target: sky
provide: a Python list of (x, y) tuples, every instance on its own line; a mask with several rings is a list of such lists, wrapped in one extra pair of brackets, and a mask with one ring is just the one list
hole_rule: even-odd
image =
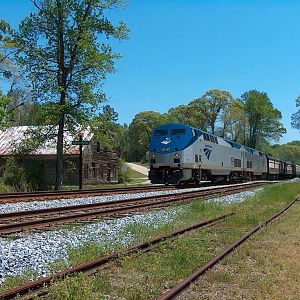
[[(267, 93), (275, 107), (282, 111), (282, 121), (288, 132), (281, 138), (280, 143), (285, 143), (294, 140), (299, 140), (300, 132), (291, 128), (291, 114), (297, 111), (295, 100), (300, 94), (300, 1), (282, 0), (127, 0), (127, 7), (113, 10), (108, 14), (113, 21), (124, 20), (130, 30), (129, 39), (124, 41), (108, 40), (115, 52), (120, 53), (123, 57), (116, 62), (116, 73), (109, 75), (103, 87), (109, 99), (108, 104), (115, 108), (119, 115), (119, 122), (129, 124), (137, 113), (144, 111), (156, 111), (164, 114), (172, 107), (188, 103), (204, 94), (208, 89), (221, 89), (229, 91), (236, 98), (246, 91), (254, 89)], [(30, 0), (0, 0), (0, 19), (6, 19), (16, 29), (19, 22), (34, 9)]]

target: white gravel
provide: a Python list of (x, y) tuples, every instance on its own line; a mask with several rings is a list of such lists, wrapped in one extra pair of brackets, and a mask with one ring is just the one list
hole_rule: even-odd
[(68, 255), (67, 250), (71, 248), (76, 248), (87, 243), (96, 243), (113, 246), (121, 243), (127, 245), (134, 241), (134, 235), (130, 232), (125, 232), (126, 226), (135, 224), (142, 225), (142, 224), (154, 227), (159, 227), (172, 221), (181, 209), (176, 209), (167, 212), (163, 210), (151, 213), (135, 215), (127, 217), (83, 225), (74, 230), (69, 230), (65, 229), (34, 233), (32, 234), (18, 234), (14, 239), (4, 238), (0, 238), (0, 284), (8, 277), (20, 275), (29, 270), (35, 272), (40, 276), (46, 276), (52, 273), (48, 265), (58, 260), (68, 262)]
[[(68, 263), (68, 249), (73, 248), (73, 249), (88, 243), (93, 242), (101, 244), (114, 246), (121, 243), (126, 246), (130, 243), (134, 242), (135, 236), (130, 232), (126, 232), (126, 226), (131, 225), (148, 225), (156, 228), (173, 221), (179, 212), (183, 212), (183, 208), (174, 208), (172, 209), (156, 211), (148, 213), (130, 216), (101, 222), (97, 222), (83, 225), (72, 230), (64, 229), (27, 234), (23, 233), (14, 236), (14, 239), (8, 238), (0, 238), (0, 284), (8, 277), (21, 275), (28, 271), (36, 272), (38, 276), (48, 276), (51, 272), (49, 265), (54, 262), (61, 261)], [(261, 188), (252, 191), (248, 191), (237, 194), (217, 198), (210, 200), (216, 202), (231, 203), (244, 201), (246, 197), (253, 197)]]
[(230, 204), (242, 202), (248, 197), (253, 197), (259, 192), (263, 190), (262, 188), (258, 188), (250, 191), (246, 191), (236, 194), (229, 195), (221, 197), (220, 197), (210, 200), (212, 202), (217, 202), (221, 203)]

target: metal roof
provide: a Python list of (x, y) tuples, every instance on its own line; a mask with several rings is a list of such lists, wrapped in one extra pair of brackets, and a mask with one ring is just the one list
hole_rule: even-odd
[[(0, 131), (0, 156), (6, 156), (14, 154), (19, 146), (27, 139), (29, 139), (34, 135), (30, 132), (34, 131), (40, 133), (49, 131), (50, 127), (46, 126), (37, 127), (29, 126), (20, 126), (16, 127), (12, 127), (5, 129), (7, 130)], [(79, 131), (79, 129), (77, 134), (73, 134), (69, 131), (65, 130), (64, 135), (64, 154), (70, 154), (74, 155), (79, 154), (79, 147), (75, 145), (71, 145), (73, 140), (78, 140), (81, 133), (83, 140), (91, 141), (93, 134), (89, 128)], [(27, 154), (36, 155), (56, 155), (56, 142), (57, 140), (55, 134), (57, 131), (57, 127), (51, 129), (54, 137), (49, 140), (41, 146), (34, 151)]]

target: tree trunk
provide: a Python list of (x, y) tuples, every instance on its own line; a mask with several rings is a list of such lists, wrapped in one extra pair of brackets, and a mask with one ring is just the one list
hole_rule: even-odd
[[(63, 29), (64, 27), (64, 12), (61, 0), (56, 0), (57, 8), (57, 58), (58, 68), (57, 79), (57, 83), (61, 90), (60, 93), (60, 100), (59, 104), (63, 106), (66, 102), (67, 76), (68, 76), (67, 69), (65, 65), (65, 58), (64, 35)], [(65, 113), (63, 110), (60, 114), (60, 117), (58, 126), (57, 143), (56, 148), (57, 152), (56, 161), (56, 175), (55, 190), (59, 190), (62, 188), (63, 180), (63, 143), (64, 133)]]
[(57, 148), (56, 165), (56, 175), (55, 190), (59, 190), (62, 189), (63, 177), (64, 170), (63, 165), (63, 135), (65, 116), (66, 115), (62, 114), (60, 119), (59, 122), (57, 138), (57, 145), (56, 150)]

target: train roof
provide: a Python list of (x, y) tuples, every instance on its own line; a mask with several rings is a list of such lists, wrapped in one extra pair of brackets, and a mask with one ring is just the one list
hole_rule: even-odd
[(243, 147), (248, 152), (254, 154), (254, 152), (258, 152), (258, 155), (266, 155), (265, 153), (256, 149), (246, 146), (230, 140), (211, 133), (205, 131), (201, 129), (196, 128), (188, 125), (177, 123), (167, 123), (169, 124), (164, 124), (156, 127), (156, 128), (161, 129), (181, 128), (188, 128), (199, 131), (202, 133), (210, 135), (215, 137), (219, 139), (221, 139), (233, 147), (233, 148), (240, 149)]

